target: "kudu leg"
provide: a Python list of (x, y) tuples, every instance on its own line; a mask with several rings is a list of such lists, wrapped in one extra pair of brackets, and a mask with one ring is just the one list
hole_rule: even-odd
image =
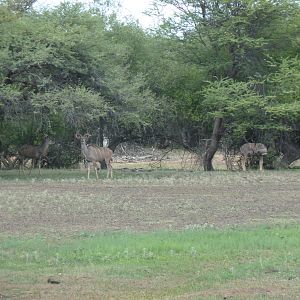
[(87, 162), (88, 176), (88, 180), (90, 177), (90, 164), (92, 163), (88, 162)]
[(34, 158), (33, 160), (32, 158), (31, 167), (29, 173), (30, 176), (31, 174), (32, 169), (36, 166), (35, 165)]
[(107, 165), (107, 180), (110, 176), (110, 167), (111, 166)]
[(21, 173), (21, 169), (24, 176), (25, 175), (24, 168), (24, 160), (22, 157), (20, 160), (19, 171), (19, 175)]
[(93, 165), (94, 165), (95, 172), (96, 174), (96, 178), (99, 179), (97, 169), (98, 169), (96, 161)]
[(263, 171), (263, 156), (260, 156), (259, 164), (260, 170), (261, 171)]
[(39, 171), (39, 175), (41, 175), (41, 159), (39, 159), (38, 164)]
[(247, 158), (246, 157), (242, 157), (241, 162), (242, 166), (242, 170), (245, 171), (246, 171), (246, 164)]
[(110, 177), (113, 178), (113, 169), (111, 163), (110, 166)]
[(110, 160), (106, 160), (105, 163), (106, 161), (107, 171), (107, 178), (112, 178), (113, 177), (112, 172), (112, 166), (110, 162)]

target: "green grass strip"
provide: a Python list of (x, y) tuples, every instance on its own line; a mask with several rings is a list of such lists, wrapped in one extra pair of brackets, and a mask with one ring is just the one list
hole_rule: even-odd
[(238, 268), (243, 272), (260, 272), (272, 267), (284, 270), (293, 269), (300, 265), (300, 225), (291, 225), (284, 227), (261, 227), (249, 229), (235, 229), (219, 230), (209, 229), (174, 232), (133, 233), (125, 232), (94, 234), (88, 234), (84, 233), (72, 238), (50, 239), (40, 236), (32, 238), (0, 237), (0, 269), (22, 270), (64, 265), (71, 267), (80, 265), (85, 266), (90, 264), (107, 266), (121, 263), (127, 265), (146, 264), (158, 270), (162, 267), (170, 268), (173, 272), (177, 265), (188, 271), (191, 265), (213, 266), (211, 268)]

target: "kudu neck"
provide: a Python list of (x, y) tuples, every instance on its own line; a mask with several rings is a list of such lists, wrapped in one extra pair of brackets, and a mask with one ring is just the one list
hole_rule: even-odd
[(43, 152), (47, 151), (48, 148), (50, 143), (50, 140), (47, 139), (45, 140), (44, 141), (40, 147), (41, 152), (45, 153)]
[(85, 140), (82, 140), (81, 143), (81, 148), (82, 152), (87, 152), (88, 151), (88, 147)]

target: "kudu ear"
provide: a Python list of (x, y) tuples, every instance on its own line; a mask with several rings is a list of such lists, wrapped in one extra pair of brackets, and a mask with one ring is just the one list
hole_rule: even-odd
[(91, 137), (91, 134), (87, 133), (84, 135), (85, 140), (86, 139), (87, 139)]

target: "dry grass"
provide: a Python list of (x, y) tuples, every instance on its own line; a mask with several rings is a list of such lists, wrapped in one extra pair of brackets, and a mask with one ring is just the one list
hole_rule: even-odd
[[(0, 206), (0, 223), (3, 233), (44, 232), (65, 232), (119, 230), (127, 229), (137, 231), (164, 229), (181, 229), (190, 227), (205, 226), (219, 227), (240, 225), (298, 221), (300, 217), (300, 178), (298, 172), (266, 172), (262, 175), (258, 172), (221, 172), (207, 173), (203, 172), (147, 171), (116, 171), (114, 180), (85, 180), (85, 172), (59, 171), (49, 171), (42, 177), (34, 178), (2, 180), (1, 185)], [(55, 179), (55, 173), (60, 179)]]

